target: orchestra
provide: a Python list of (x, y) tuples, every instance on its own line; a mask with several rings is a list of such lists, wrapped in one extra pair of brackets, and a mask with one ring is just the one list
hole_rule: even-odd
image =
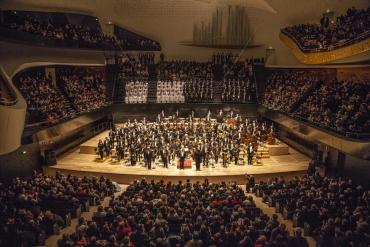
[(220, 159), (223, 167), (227, 167), (231, 164), (238, 165), (244, 165), (244, 157), (247, 156), (247, 165), (252, 165), (256, 153), (260, 144), (269, 141), (273, 138), (273, 127), (264, 122), (246, 118), (244, 122), (240, 115), (231, 112), (225, 117), (221, 109), (216, 115), (216, 119), (211, 119), (211, 112), (209, 111), (204, 119), (194, 117), (194, 112), (190, 113), (188, 118), (179, 118), (178, 110), (174, 115), (166, 118), (163, 110), (158, 116), (155, 122), (150, 122), (145, 119), (138, 121), (136, 119), (133, 121), (128, 120), (119, 127), (113, 127), (109, 132), (108, 136), (103, 140), (99, 140), (97, 147), (97, 154), (101, 160), (108, 157), (115, 155), (118, 161), (128, 161), (132, 167), (138, 163), (151, 170), (159, 161), (165, 169), (166, 168), (178, 161), (180, 169), (184, 169), (185, 162), (188, 158), (195, 162), (196, 170), (199, 171), (202, 163), (205, 168), (217, 166)]

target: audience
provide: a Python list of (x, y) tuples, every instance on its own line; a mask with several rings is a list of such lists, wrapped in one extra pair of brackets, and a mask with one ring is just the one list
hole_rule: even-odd
[(85, 26), (68, 23), (57, 24), (59, 22), (53, 22), (51, 17), (48, 21), (43, 21), (32, 17), (26, 12), (22, 12), (18, 13), (14, 11), (5, 11), (3, 20), (0, 23), (3, 27), (22, 32), (32, 34), (46, 41), (55, 41), (57, 45), (74, 46), (89, 48), (112, 49), (137, 50), (161, 50), (160, 44), (158, 42), (133, 34), (119, 38), (104, 34), (99, 25), (90, 25), (86, 24)]
[(263, 197), (264, 201), (270, 200), (278, 202), (282, 206), (289, 212), (293, 212), (296, 218), (297, 224), (302, 226), (304, 222), (309, 224), (310, 232), (317, 242), (317, 246), (355, 246), (364, 247), (370, 245), (369, 210), (370, 193), (361, 186), (356, 186), (351, 180), (340, 178), (336, 178), (322, 177), (317, 173), (311, 176), (296, 177), (291, 181), (286, 181), (282, 178), (274, 178), (255, 186), (256, 190), (263, 191)]
[(70, 175), (66, 176), (58, 172), (55, 177), (35, 173), (28, 179), (15, 178), (9, 185), (0, 184), (0, 246), (29, 246), (44, 245), (43, 242), (47, 236), (54, 234), (58, 234), (60, 228), (64, 227), (68, 224), (66, 214), (73, 213), (85, 202), (90, 201), (100, 204), (100, 200), (107, 196), (111, 196), (115, 191), (115, 186), (113, 182), (103, 177), (90, 179), (86, 177), (80, 178)]
[(109, 246), (138, 246), (142, 247), (149, 246), (157, 247), (162, 246), (166, 247), (185, 246), (220, 246), (286, 246), (288, 242), (295, 243), (302, 240), (301, 235), (290, 236), (284, 225), (277, 222), (275, 218), (271, 219), (256, 208), (252, 197), (245, 197), (243, 190), (234, 183), (228, 184), (224, 183), (212, 184), (206, 180), (203, 184), (198, 182), (193, 184), (188, 181), (176, 183), (152, 182), (141, 180), (131, 184), (123, 194), (112, 199), (109, 206), (95, 214), (92, 221), (80, 220), (76, 232), (69, 236), (64, 236), (59, 242), (59, 247), (66, 246), (72, 242), (76, 244), (82, 242), (89, 246), (93, 246), (98, 241)]
[(369, 133), (370, 127), (370, 84), (366, 81), (357, 81), (349, 78), (348, 80), (342, 81), (335, 80), (331, 82), (324, 83), (311, 94), (293, 113), (295, 115), (306, 119), (312, 122), (320, 125), (326, 128), (330, 128), (336, 131), (343, 132)]
[(33, 123), (47, 121), (51, 123), (61, 119), (70, 118), (76, 115), (76, 111), (70, 107), (68, 103), (68, 99), (61, 93), (59, 88), (53, 83), (51, 77), (47, 77), (38, 71), (34, 72), (33, 71), (24, 73), (16, 80), (16, 84), (17, 84), (20, 91), (26, 100), (28, 111), (32, 113), (36, 112), (36, 114), (31, 114), (37, 117), (32, 117), (29, 119), (29, 123)]
[(150, 53), (145, 53), (137, 55), (127, 54), (126, 54), (121, 58), (119, 62), (120, 68), (120, 78), (123, 79), (128, 79), (126, 78), (135, 79), (148, 79), (149, 77), (149, 65), (154, 64), (154, 54)]
[(309, 89), (319, 83), (320, 79), (319, 74), (313, 71), (305, 70), (280, 70), (272, 72), (267, 78), (266, 81), (266, 86), (264, 94), (262, 98), (262, 104), (267, 107), (271, 109), (284, 111), (289, 113), (292, 109), (292, 106), (303, 96), (306, 94)]
[(223, 66), (223, 74), (225, 79), (237, 79), (235, 78), (241, 79), (252, 78), (253, 76), (253, 68), (252, 64), (245, 62), (246, 63), (235, 62), (237, 63), (231, 62), (229, 63), (224, 63)]
[(345, 45), (349, 42), (354, 42), (363, 40), (369, 37), (370, 33), (370, 6), (366, 9), (357, 9), (353, 7), (348, 9), (345, 14), (337, 17), (335, 22), (331, 23), (327, 17), (323, 17), (320, 22), (320, 24), (303, 24), (286, 27), (281, 31), (293, 37), (304, 50), (330, 50)]
[(213, 79), (213, 70), (214, 64), (210, 62), (205, 63), (192, 61), (163, 61), (158, 64), (157, 69), (157, 73), (158, 77), (162, 80), (186, 80), (199, 78), (206, 79)]
[(81, 113), (101, 108), (107, 104), (106, 98), (105, 75), (103, 68), (94, 68), (96, 69), (79, 67), (77, 68), (71, 68), (69, 69), (65, 68), (59, 71), (62, 85), (68, 97), (71, 101), (77, 112)]

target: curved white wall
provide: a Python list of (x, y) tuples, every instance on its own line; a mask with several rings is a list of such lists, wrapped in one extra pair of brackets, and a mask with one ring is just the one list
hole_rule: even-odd
[[(78, 12), (97, 16), (100, 20), (103, 27), (110, 21), (157, 40), (161, 42), (165, 54), (170, 58), (196, 58), (204, 60), (208, 59), (214, 51), (213, 49), (188, 47), (178, 45), (180, 41), (192, 39), (192, 32), (193, 24), (209, 18), (213, 10), (220, 4), (251, 1), (253, 0), (237, 1), (225, 1), (169, 0), (63, 0), (58, 1), (42, 0), (3, 0), (0, 4), (0, 8), (9, 9), (39, 10), (69, 12)], [(255, 42), (266, 44), (263, 48), (248, 49), (245, 53), (251, 56), (260, 57), (265, 55), (265, 47), (273, 46), (276, 51), (276, 65), (294, 65), (300, 63), (280, 41), (278, 36), (280, 28), (287, 25), (319, 21), (322, 14), (327, 9), (333, 10), (335, 15), (344, 13), (347, 8), (353, 6), (360, 8), (365, 8), (369, 6), (369, 0), (314, 0), (310, 1), (294, 0), (266, 0), (265, 2), (278, 12), (276, 14), (254, 8), (247, 8), (255, 34)]]
[[(0, 155), (8, 153), (16, 150), (21, 144), (21, 139), (23, 131), (25, 121), (26, 109), (26, 103), (22, 96), (12, 83), (9, 84), (17, 95), (17, 103), (12, 106), (6, 106), (0, 105), (0, 135), (1, 139), (0, 144)], [(0, 71), (5, 79), (10, 83), (10, 78), (0, 66)]]

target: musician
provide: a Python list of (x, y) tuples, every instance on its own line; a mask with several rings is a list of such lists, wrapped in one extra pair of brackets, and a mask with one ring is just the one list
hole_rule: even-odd
[(137, 161), (136, 153), (134, 145), (132, 144), (130, 147), (130, 158), (131, 166), (135, 166)]
[(240, 152), (239, 145), (235, 145), (233, 151), (233, 156), (235, 165), (238, 165), (239, 155)]
[(179, 156), (180, 169), (184, 169), (184, 165), (185, 161), (187, 155), (185, 150), (184, 147), (185, 146), (182, 146), (180, 152), (179, 150), (178, 158)]
[(218, 164), (218, 160), (221, 152), (220, 149), (220, 148), (217, 144), (214, 146), (213, 153), (214, 159), (216, 164)]
[(222, 123), (223, 121), (223, 112), (221, 108), (217, 116), (217, 121), (218, 123)]
[(254, 154), (254, 148), (251, 142), (250, 142), (247, 147), (248, 161), (248, 165), (252, 165), (253, 158)]
[(117, 144), (116, 150), (117, 156), (119, 161), (123, 159), (124, 157), (124, 151), (123, 147), (119, 144), (118, 146)]
[(207, 144), (204, 144), (202, 148), (202, 156), (203, 168), (204, 166), (208, 167), (209, 163), (209, 158), (210, 154), (209, 153), (209, 149)]
[(168, 168), (169, 157), (170, 153), (168, 148), (167, 146), (165, 147), (161, 150), (161, 157), (163, 164), (165, 168)]
[(104, 144), (102, 140), (99, 140), (98, 145), (98, 151), (101, 161), (104, 157)]
[(196, 165), (196, 170), (199, 171), (200, 171), (200, 164), (203, 158), (202, 155), (202, 151), (198, 145), (194, 152), (194, 158)]
[(106, 153), (107, 158), (110, 154), (111, 149), (111, 145), (108, 137), (106, 137), (104, 143), (104, 150)]
[(145, 167), (146, 167), (150, 170), (151, 168), (153, 156), (153, 152), (149, 146), (147, 146), (144, 150), (144, 157)]
[(206, 121), (208, 124), (211, 120), (211, 113), (209, 109), (206, 116)]
[(229, 152), (227, 148), (224, 148), (222, 151), (222, 163), (223, 167), (227, 167), (228, 159), (228, 154)]

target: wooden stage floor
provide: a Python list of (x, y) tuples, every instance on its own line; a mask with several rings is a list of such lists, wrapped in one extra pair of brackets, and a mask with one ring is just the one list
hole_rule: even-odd
[[(93, 154), (81, 154), (79, 148), (77, 148), (57, 158), (57, 165), (43, 168), (45, 173), (54, 174), (58, 170), (64, 173), (69, 173), (80, 176), (99, 176), (104, 175), (119, 183), (127, 184), (135, 180), (145, 178), (148, 180), (154, 179), (155, 180), (174, 181), (190, 179), (192, 181), (202, 181), (207, 177), (211, 182), (228, 181), (236, 181), (241, 184), (245, 182), (245, 175), (248, 174), (255, 176), (256, 180), (267, 179), (271, 177), (282, 176), (289, 178), (306, 173), (310, 158), (289, 147), (289, 155), (272, 156), (261, 159), (263, 165), (259, 166), (249, 166), (245, 160), (239, 164), (243, 163), (246, 165), (235, 165), (230, 163), (227, 168), (222, 167), (220, 159), (213, 169), (210, 164), (209, 168), (201, 167), (201, 171), (196, 171), (194, 162), (191, 169), (180, 170), (173, 164), (169, 165), (168, 169), (163, 167), (161, 162), (158, 159), (154, 169), (150, 170), (142, 166), (143, 162), (139, 163), (135, 166), (127, 166), (128, 161), (122, 162), (113, 161), (109, 158), (102, 162), (96, 162), (97, 155)], [(89, 145), (96, 146), (99, 139), (107, 135), (105, 132), (87, 141), (82, 145)]]

